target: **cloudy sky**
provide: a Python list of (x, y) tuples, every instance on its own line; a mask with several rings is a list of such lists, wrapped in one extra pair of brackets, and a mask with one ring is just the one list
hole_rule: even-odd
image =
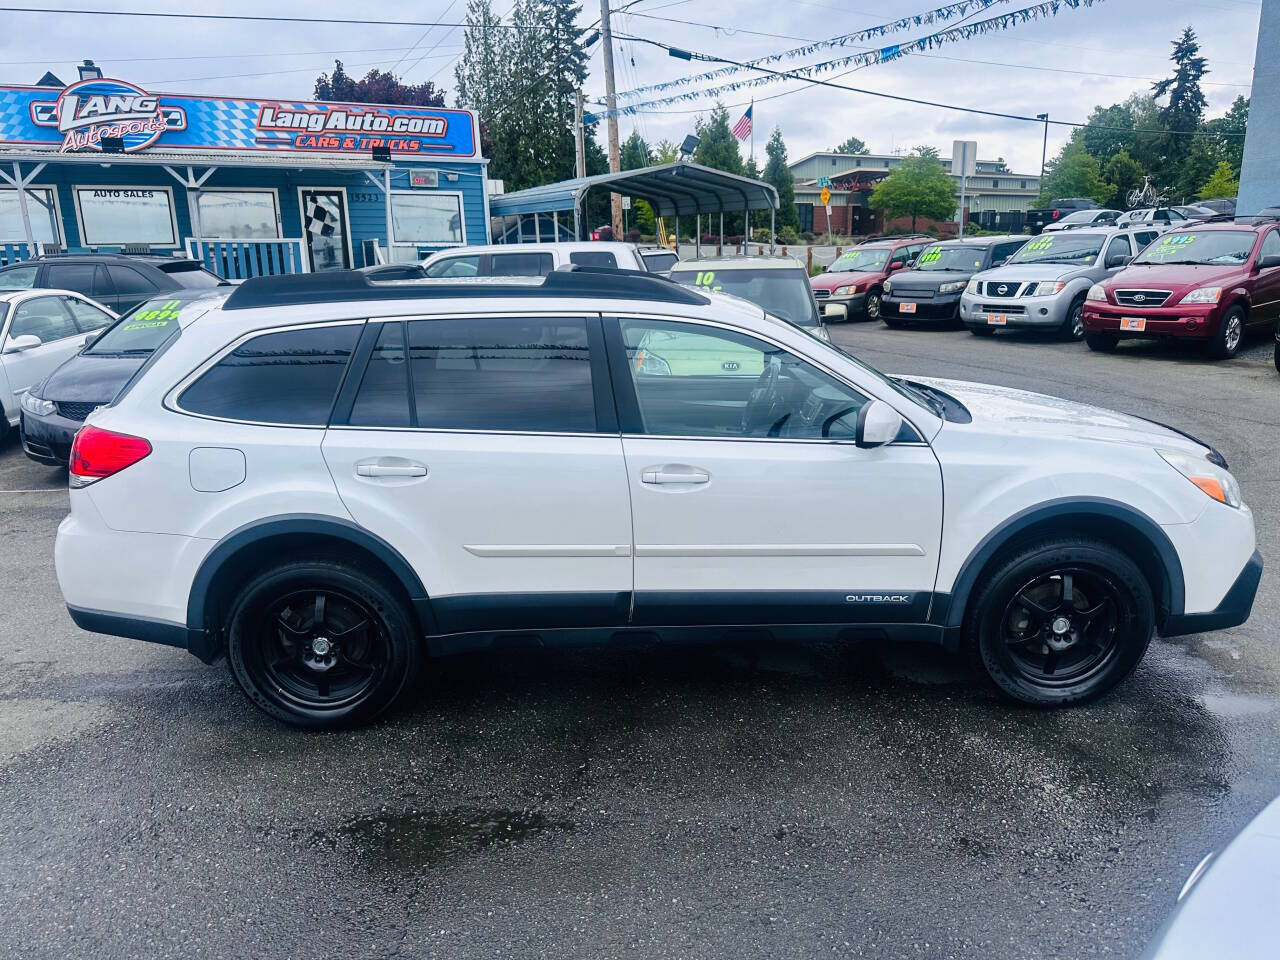
[[(89, 56), (108, 74), (153, 90), (258, 97), (307, 98), (319, 73), (341, 57), (351, 73), (390, 68), (412, 82), (433, 79), (450, 91), (463, 37), (460, 29), (389, 26), (383, 20), (461, 21), (467, 0), (426, 0), (412, 5), (390, 0), (365, 0), (357, 6), (283, 0), (256, 5), (244, 0), (209, 0), (196, 9), (210, 13), (364, 17), (363, 25), (255, 23), (0, 12), (0, 83), (32, 83), (48, 68), (64, 80), (75, 80), (74, 63)], [(1170, 42), (1189, 24), (1197, 31), (1211, 70), (1205, 84), (1211, 116), (1223, 112), (1238, 94), (1247, 94), (1255, 50), (1260, 0), (1100, 0), (1092, 9), (1063, 10), (1058, 16), (850, 73), (837, 81), (877, 91), (1023, 115), (1049, 112), (1054, 119), (1083, 120), (1094, 105), (1116, 102), (1169, 74)], [(723, 96), (736, 120), (753, 94), (756, 99), (757, 154), (773, 125), (781, 126), (792, 160), (857, 135), (876, 153), (932, 142), (948, 153), (952, 139), (977, 139), (980, 158), (1004, 157), (1017, 172), (1039, 171), (1042, 128), (1037, 125), (929, 108), (788, 81)], [(732, 59), (749, 59), (940, 6), (939, 0), (641, 0), (615, 19), (615, 31)], [(712, 68), (675, 59), (646, 44), (618, 39), (615, 43), (619, 90)], [(677, 104), (620, 121), (624, 139), (636, 127), (648, 141), (683, 138), (710, 101)], [(174, 0), (110, 0), (94, 9), (176, 11), (193, 9)], [(604, 97), (598, 45), (586, 90), (588, 98)], [(981, 17), (1030, 5), (1035, 0), (1008, 0)], [(884, 42), (904, 42), (940, 27), (894, 34)], [(33, 0), (32, 7), (84, 7), (84, 3)], [(1066, 136), (1065, 128), (1050, 128), (1050, 156)], [(597, 0), (585, 0), (584, 27), (598, 16)], [(494, 0), (494, 10), (505, 14), (512, 0)]]

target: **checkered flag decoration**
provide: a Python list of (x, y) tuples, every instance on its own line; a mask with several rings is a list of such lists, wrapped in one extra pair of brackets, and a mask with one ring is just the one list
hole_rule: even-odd
[(318, 198), (313, 197), (308, 199), (304, 220), (304, 230), (312, 236), (331, 237), (337, 234), (338, 230), (337, 216), (326, 207)]

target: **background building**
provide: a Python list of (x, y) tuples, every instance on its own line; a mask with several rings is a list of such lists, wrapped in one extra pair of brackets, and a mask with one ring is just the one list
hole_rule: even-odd
[[(817, 233), (827, 232), (827, 217), (819, 197), (819, 178), (826, 177), (832, 181), (830, 230), (834, 233), (852, 235), (879, 232), (884, 226), (882, 215), (868, 207), (871, 190), (904, 159), (898, 155), (870, 154), (856, 155), (817, 151), (789, 165), (795, 181), (795, 193), (802, 229)], [(1021, 230), (1024, 213), (1039, 196), (1039, 175), (1011, 173), (1002, 160), (978, 160), (977, 175), (968, 179), (965, 198), (970, 220), (990, 229)], [(951, 157), (941, 157), (941, 164), (950, 171)], [(959, 203), (959, 183), (956, 177), (957, 208)]]

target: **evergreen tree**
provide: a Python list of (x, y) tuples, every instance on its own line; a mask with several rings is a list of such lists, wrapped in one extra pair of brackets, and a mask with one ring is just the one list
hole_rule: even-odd
[(837, 146), (832, 148), (831, 152), (844, 154), (857, 155), (866, 155), (869, 151), (864, 141), (855, 136), (850, 136), (844, 142)]
[(743, 174), (744, 168), (738, 141), (732, 134), (728, 109), (718, 101), (708, 118), (699, 118), (695, 123), (695, 129), (700, 141), (693, 158), (696, 163), (735, 174)]
[(1248, 118), (1250, 99), (1240, 94), (1225, 115), (1206, 122), (1205, 127), (1214, 134), (1223, 157), (1238, 175), (1242, 164), (1244, 141)]
[(1126, 209), (1126, 199), (1130, 191), (1141, 186), (1145, 173), (1141, 165), (1131, 157), (1127, 151), (1122, 149), (1108, 160), (1102, 171), (1103, 176), (1113, 189), (1110, 199), (1105, 201), (1106, 205), (1116, 209)]
[(622, 145), (620, 152), (620, 166), (622, 170), (629, 170), (642, 168), (651, 165), (652, 161), (650, 149), (637, 130), (633, 132)]
[(1229, 161), (1222, 161), (1218, 165), (1211, 177), (1205, 182), (1198, 194), (1199, 199), (1219, 199), (1224, 198), (1233, 199), (1238, 195), (1239, 185), (1237, 177)]
[(658, 142), (653, 148), (653, 162), (656, 164), (662, 164), (674, 162), (678, 159), (678, 148), (671, 140), (663, 139)]
[(798, 230), (799, 218), (795, 203), (794, 178), (787, 163), (787, 153), (780, 128), (775, 127), (766, 145), (767, 162), (763, 174), (763, 179), (773, 185), (778, 195), (778, 205), (776, 224), (778, 230), (787, 227)]
[(950, 220), (957, 212), (956, 184), (941, 164), (937, 149), (930, 147), (917, 147), (885, 178), (878, 183), (872, 192), (870, 202), (871, 208), (883, 210), (888, 217), (911, 216), (913, 232), (917, 227), (918, 216), (938, 220)]
[(1174, 180), (1170, 202), (1191, 203), (1197, 198), (1203, 185), (1214, 173), (1218, 165), (1224, 158), (1218, 142), (1207, 136), (1194, 137), (1189, 152), (1179, 167), (1176, 179)]
[(1175, 65), (1174, 76), (1152, 84), (1152, 91), (1156, 98), (1168, 96), (1168, 102), (1160, 111), (1161, 124), (1169, 131), (1163, 144), (1165, 182), (1179, 177), (1178, 169), (1191, 151), (1193, 138), (1189, 135), (1200, 127), (1207, 102), (1200, 85), (1201, 78), (1208, 72), (1206, 59), (1199, 55), (1200, 48), (1193, 29), (1189, 25), (1178, 40), (1174, 41), (1171, 59)]

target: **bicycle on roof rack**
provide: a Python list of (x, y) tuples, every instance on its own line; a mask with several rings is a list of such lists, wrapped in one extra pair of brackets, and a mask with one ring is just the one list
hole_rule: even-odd
[(1126, 197), (1127, 204), (1129, 209), (1152, 207), (1159, 207), (1167, 201), (1167, 197), (1157, 191), (1151, 181), (1151, 177), (1148, 175), (1143, 178), (1143, 187), (1131, 190)]

